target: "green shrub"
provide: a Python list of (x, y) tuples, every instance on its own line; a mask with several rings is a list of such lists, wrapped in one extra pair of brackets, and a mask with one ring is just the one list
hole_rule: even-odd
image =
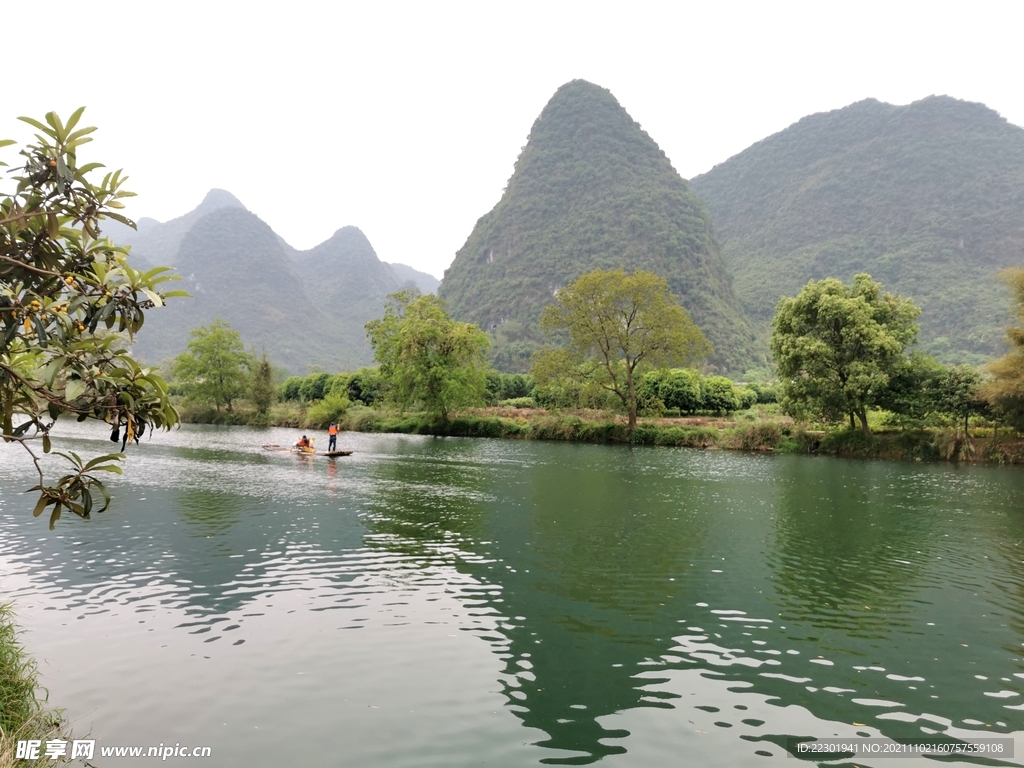
[(377, 368), (363, 368), (349, 376), (347, 395), (350, 400), (354, 403), (358, 401), (367, 406), (382, 402), (384, 390), (384, 382)]
[(757, 450), (774, 449), (783, 441), (783, 434), (781, 426), (775, 423), (763, 422), (738, 427), (725, 433), (722, 439), (721, 447), (744, 450)]
[(650, 424), (640, 424), (634, 433), (632, 441), (636, 444), (678, 447), (692, 447), (705, 448), (712, 447), (717, 444), (718, 430), (711, 427), (671, 426), (666, 427)]
[(738, 409), (740, 402), (736, 394), (733, 382), (724, 376), (711, 376), (703, 379), (701, 383), (702, 404), (701, 409), (705, 411), (720, 413), (729, 413)]
[(326, 373), (316, 373), (308, 376), (303, 380), (299, 387), (299, 396), (301, 401), (305, 403), (311, 403), (324, 398), (330, 378), (330, 375)]
[(690, 369), (672, 369), (666, 372), (659, 385), (659, 396), (668, 408), (678, 409), (682, 413), (693, 413), (701, 409), (703, 401), (702, 390), (702, 378), (698, 371)]
[(332, 392), (321, 400), (310, 405), (302, 422), (303, 427), (322, 429), (328, 427), (330, 423), (340, 424), (351, 404), (346, 396)]
[(638, 401), (642, 404), (644, 411), (652, 415), (658, 415), (667, 410), (673, 410), (682, 413), (692, 413), (702, 409), (701, 375), (697, 371), (690, 369), (662, 369), (645, 373), (637, 385)]
[(300, 401), (299, 389), (304, 381), (304, 377), (292, 376), (285, 380), (281, 386), (280, 395), (280, 399), (284, 401)]
[(773, 404), (778, 403), (779, 397), (778, 388), (773, 385), (769, 385), (755, 382), (747, 385), (756, 395), (756, 404)]
[(755, 406), (758, 402), (758, 397), (757, 393), (753, 388), (744, 386), (739, 386), (734, 389), (738, 402), (738, 406), (737, 410), (746, 410)]

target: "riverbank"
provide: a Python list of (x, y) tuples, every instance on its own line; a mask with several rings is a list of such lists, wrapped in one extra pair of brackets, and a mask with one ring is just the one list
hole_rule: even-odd
[(49, 739), (68, 739), (60, 712), (47, 708), (45, 698), (39, 698), (38, 674), (35, 662), (18, 641), (18, 632), (10, 605), (0, 605), (0, 768), (28, 768), (32, 766), (55, 765), (57, 761), (44, 758), (29, 760), (16, 758), (16, 747), (19, 740), (38, 739), (44, 742)]
[[(554, 412), (543, 409), (502, 407), (472, 409), (443, 421), (421, 413), (402, 414), (381, 409), (356, 407), (337, 417), (340, 430), (363, 432), (625, 444), (788, 453), (820, 454), (847, 457), (918, 461), (946, 461), (1005, 464), (1024, 464), (1024, 442), (1014, 435), (994, 434), (992, 429), (978, 429), (969, 439), (951, 429), (917, 429), (877, 430), (870, 435), (846, 428), (814, 429), (781, 415), (761, 412), (724, 417), (642, 418), (631, 435), (624, 418), (597, 411)], [(182, 419), (189, 423), (240, 424), (301, 428), (311, 430), (327, 427), (292, 403), (278, 405), (262, 420), (247, 412), (182, 411)]]

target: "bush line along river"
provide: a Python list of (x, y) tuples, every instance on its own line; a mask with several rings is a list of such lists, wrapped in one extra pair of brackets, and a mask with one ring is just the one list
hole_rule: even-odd
[[(11, 450), (0, 465), (0, 576), (5, 600), (13, 599), (54, 704), (66, 708), (76, 734), (90, 733), (102, 744), (210, 744), (216, 766), (334, 765), (425, 766), (573, 764), (738, 766), (783, 759), (789, 737), (1017, 736), (1024, 728), (1024, 476), (1016, 469), (625, 446), (347, 433), (338, 442), (354, 455), (334, 460), (262, 452), (259, 444), (292, 442), (294, 430), (187, 426), (132, 447), (124, 476), (111, 483), (116, 505), (90, 522), (65, 518), (52, 533), (30, 515), (31, 464)], [(56, 448), (96, 454), (109, 446), (103, 431), (72, 424)]]

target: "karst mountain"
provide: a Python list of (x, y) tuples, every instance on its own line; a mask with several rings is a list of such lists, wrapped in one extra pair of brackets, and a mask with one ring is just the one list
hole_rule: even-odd
[(580, 79), (561, 86), (538, 116), (499, 203), (478, 222), (444, 276), (439, 292), (448, 302), (453, 317), (478, 324), (497, 338), (492, 360), (504, 370), (525, 370), (531, 353), (543, 338), (536, 324), (557, 290), (592, 269), (648, 269), (666, 278), (674, 294), (715, 347), (711, 362), (722, 370), (741, 371), (764, 360), (764, 349), (736, 296), (707, 211), (652, 138), (632, 119), (608, 90)]
[(866, 271), (892, 291), (912, 298), (919, 305), (922, 346), (947, 362), (970, 361), (1001, 353), (1009, 306), (1007, 294), (995, 277), (1002, 268), (1024, 264), (1024, 131), (985, 106), (938, 95), (900, 107), (869, 99), (832, 112), (812, 115), (759, 142), (690, 182), (710, 212), (738, 293), (749, 313), (765, 330), (781, 295), (794, 296), (807, 280), (833, 276), (845, 279)]
[(294, 249), (232, 195), (224, 190), (212, 190), (195, 210), (165, 223), (141, 218), (137, 231), (110, 222), (104, 231), (117, 242), (131, 246), (131, 260), (137, 267), (172, 266), (182, 279), (171, 287), (186, 290), (192, 298), (175, 299), (147, 314), (144, 330), (137, 337), (133, 352), (153, 364), (184, 351), (191, 330), (221, 317), (240, 333), (246, 345), (258, 352), (265, 349), (273, 363), (300, 375), (314, 365), (330, 371), (353, 370), (372, 362), (372, 353), (365, 336), (364, 323), (382, 315), (387, 294), (412, 286), (425, 292), (437, 286), (435, 278), (401, 264), (397, 269), (379, 260), (370, 242), (356, 226), (340, 228), (329, 240), (305, 252)]

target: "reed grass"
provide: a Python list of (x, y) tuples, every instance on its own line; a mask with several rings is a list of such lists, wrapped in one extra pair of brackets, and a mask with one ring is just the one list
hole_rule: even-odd
[(38, 685), (38, 670), (35, 662), (18, 640), (18, 631), (10, 605), (0, 605), (0, 768), (32, 768), (45, 765), (56, 765), (58, 761), (44, 758), (29, 760), (15, 758), (18, 740), (39, 739), (44, 742), (49, 739), (68, 739), (62, 713), (48, 707), (45, 693)]

